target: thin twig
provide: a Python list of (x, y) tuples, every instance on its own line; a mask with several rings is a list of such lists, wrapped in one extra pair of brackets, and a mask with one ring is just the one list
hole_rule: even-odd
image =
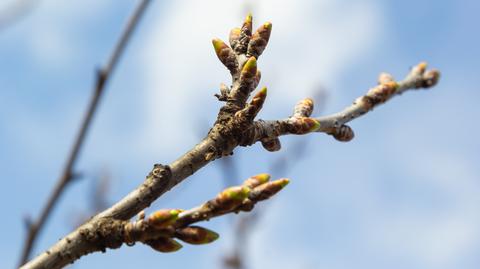
[(152, 1), (148, 0), (141, 1), (128, 22), (120, 38), (114, 48), (114, 50), (105, 66), (97, 71), (97, 76), (93, 94), (88, 106), (87, 110), (76, 138), (66, 163), (54, 189), (39, 217), (36, 221), (30, 223), (28, 233), (22, 253), (19, 266), (27, 262), (34, 247), (38, 235), (67, 186), (74, 178), (74, 166), (78, 158), (80, 150), (85, 140), (86, 135), (91, 125), (92, 120), (98, 107), (98, 105), (104, 91), (105, 87), (118, 63), (119, 60), (125, 49), (125, 48), (148, 5)]

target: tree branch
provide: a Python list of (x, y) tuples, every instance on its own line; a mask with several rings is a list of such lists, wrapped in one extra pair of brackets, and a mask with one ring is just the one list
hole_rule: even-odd
[[(204, 139), (192, 149), (169, 165), (156, 164), (143, 183), (124, 198), (110, 208), (97, 215), (30, 262), (22, 268), (59, 268), (73, 262), (83, 256), (96, 251), (103, 251), (107, 248), (118, 248), (126, 241), (109, 237), (113, 230), (118, 229), (117, 223), (124, 223), (147, 207), (160, 196), (204, 166), (216, 159), (230, 155), (237, 146), (247, 146), (259, 141), (271, 139), (278, 141), (278, 136), (288, 134), (304, 134), (317, 131), (337, 134), (343, 124), (365, 113), (394, 95), (402, 92), (407, 89), (434, 85), (438, 78), (438, 71), (424, 73), (425, 67), (421, 64), (419, 73), (412, 73), (412, 77), (397, 84), (390, 81), (383, 81), (350, 107), (332, 118), (309, 118), (313, 102), (306, 100), (299, 103), (293, 116), (285, 120), (269, 121), (253, 121), (266, 99), (267, 89), (262, 87), (247, 104), (247, 100), (260, 81), (260, 73), (257, 69), (257, 60), (267, 45), (272, 27), (270, 23), (264, 24), (252, 35), (252, 18), (249, 14), (241, 28), (234, 28), (230, 34), (230, 47), (217, 38), (212, 41), (215, 51), (220, 61), (230, 70), (232, 77), (231, 87), (221, 86), (219, 100), (226, 102), (218, 114), (216, 122)], [(201, 217), (205, 208), (201, 207), (184, 213), (184, 218), (195, 220), (194, 216)], [(241, 209), (249, 209), (252, 204), (246, 203)], [(261, 198), (264, 192), (258, 192), (255, 197)], [(155, 243), (154, 247), (160, 246)], [(183, 221), (188, 224), (192, 222)]]
[(79, 155), (80, 150), (84, 142), (89, 129), (106, 85), (112, 75), (115, 68), (127, 44), (130, 39), (133, 32), (151, 0), (143, 0), (136, 9), (126, 26), (126, 27), (114, 49), (114, 50), (107, 64), (97, 72), (97, 78), (94, 90), (85, 115), (69, 155), (66, 163), (50, 197), (49, 197), (45, 206), (42, 210), (37, 220), (28, 224), (28, 232), (22, 252), (19, 265), (24, 264), (28, 259), (35, 245), (38, 236), (62, 194), (68, 185), (74, 178), (74, 167)]
[(391, 75), (384, 73), (380, 74), (379, 79), (379, 84), (370, 90), (364, 95), (356, 99), (352, 104), (341, 111), (327, 116), (311, 118), (310, 114), (313, 108), (313, 102), (308, 98), (299, 102), (295, 107), (293, 115), (286, 119), (265, 121), (261, 120), (254, 122), (254, 126), (244, 138), (241, 145), (250, 145), (260, 141), (276, 139), (280, 136), (290, 134), (295, 134), (300, 135), (315, 132), (325, 133), (331, 135), (336, 139), (343, 142), (347, 142), (354, 138), (353, 130), (346, 123), (366, 114), (379, 105), (385, 103), (393, 97), (401, 94), (409, 90), (414, 90), (430, 88), (438, 82), (440, 75), (439, 71), (435, 69), (426, 71), (427, 64), (423, 62), (412, 68), (408, 75), (401, 81), (395, 82)]
[(198, 222), (232, 213), (236, 213), (240, 211), (251, 211), (258, 202), (268, 199), (285, 187), (289, 182), (286, 178), (268, 182), (270, 176), (266, 174), (261, 174), (247, 179), (241, 186), (231, 187), (226, 189), (215, 198), (206, 202), (199, 206), (186, 211), (175, 209), (166, 209), (154, 212), (145, 220), (143, 210), (139, 215), (138, 220), (132, 222), (122, 221), (121, 225), (124, 227), (115, 236), (121, 241), (130, 245), (136, 242), (142, 242), (161, 252), (168, 252), (177, 251), (182, 245), (172, 242), (173, 238), (177, 238), (187, 243), (194, 244), (204, 244), (212, 242), (218, 238), (218, 234), (201, 227), (191, 225)]

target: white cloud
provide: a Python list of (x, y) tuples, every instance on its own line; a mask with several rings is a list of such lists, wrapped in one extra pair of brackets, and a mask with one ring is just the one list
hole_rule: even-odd
[(99, 1), (92, 0), (80, 1), (43, 0), (33, 5), (30, 12), (21, 23), (19, 31), (15, 31), (16, 38), (21, 39), (25, 42), (19, 44), (26, 47), (26, 53), (29, 53), (31, 57), (39, 66), (55, 68), (61, 68), (67, 64), (71, 64), (73, 60), (80, 59), (85, 51), (84, 45), (79, 34), (76, 30), (80, 29), (86, 24), (91, 24), (101, 19), (103, 14), (111, 7), (113, 2), (111, 0)]

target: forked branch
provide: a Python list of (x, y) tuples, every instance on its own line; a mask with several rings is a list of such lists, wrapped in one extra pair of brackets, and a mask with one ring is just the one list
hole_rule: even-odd
[[(250, 95), (259, 84), (261, 74), (257, 67), (257, 61), (268, 42), (272, 28), (272, 23), (264, 23), (256, 32), (252, 32), (252, 16), (248, 15), (241, 28), (232, 29), (229, 39), (230, 47), (218, 38), (212, 41), (218, 58), (229, 70), (232, 76), (231, 86), (221, 85), (220, 94), (216, 95), (220, 101), (226, 102), (218, 114), (216, 122), (204, 139), (192, 149), (169, 165), (155, 165), (143, 184), (110, 208), (99, 214), (58, 242), (52, 247), (24, 266), (24, 268), (59, 268), (78, 259), (83, 256), (96, 251), (102, 251), (108, 248), (118, 248), (124, 243), (142, 242), (148, 244), (158, 250), (170, 245), (166, 250), (175, 249), (172, 237), (180, 238), (176, 232), (197, 221), (238, 210), (248, 210), (258, 200), (265, 195), (268, 183), (251, 188), (247, 199), (242, 200), (241, 206), (218, 210), (221, 198), (217, 198), (195, 209), (181, 212), (163, 211), (157, 217), (169, 219), (174, 215), (176, 219), (173, 223), (169, 222), (170, 234), (159, 236), (157, 228), (153, 234), (154, 241), (150, 241), (149, 232), (141, 232), (154, 224), (156, 217), (142, 218), (132, 223), (128, 221), (148, 206), (160, 196), (212, 161), (231, 154), (237, 146), (248, 146), (260, 141), (267, 150), (275, 151), (280, 149), (279, 136), (290, 134), (300, 135), (315, 132), (323, 132), (332, 135), (340, 141), (347, 141), (353, 138), (353, 133), (346, 123), (371, 111), (374, 107), (407, 90), (432, 87), (438, 80), (440, 74), (435, 70), (426, 71), (426, 65), (422, 63), (413, 69), (404, 81), (396, 82), (388, 75), (382, 75), (378, 86), (374, 87), (348, 107), (339, 113), (323, 117), (311, 117), (313, 102), (308, 99), (301, 101), (295, 108), (292, 116), (286, 119), (269, 121), (255, 120), (256, 116), (261, 109), (267, 95), (267, 88), (261, 88), (248, 103)], [(119, 233), (125, 233), (114, 240), (110, 237), (116, 226)], [(242, 197), (244, 188), (240, 187), (236, 192)], [(157, 243), (156, 238), (160, 238), (161, 243)]]

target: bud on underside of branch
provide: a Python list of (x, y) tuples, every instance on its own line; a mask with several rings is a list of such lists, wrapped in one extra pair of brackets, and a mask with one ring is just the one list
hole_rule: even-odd
[(197, 226), (190, 226), (185, 228), (179, 229), (176, 231), (175, 236), (179, 239), (187, 243), (196, 245), (205, 244), (211, 243), (219, 238), (219, 236), (217, 233), (205, 228)]
[(159, 238), (155, 239), (146, 242), (144, 243), (148, 245), (153, 249), (160, 252), (165, 253), (175, 252), (181, 249), (182, 245), (175, 240), (170, 238), (162, 237)]
[(336, 128), (334, 132), (330, 133), (335, 139), (342, 142), (346, 142), (351, 141), (354, 137), (354, 133), (352, 129), (347, 125), (343, 125), (338, 128)]

